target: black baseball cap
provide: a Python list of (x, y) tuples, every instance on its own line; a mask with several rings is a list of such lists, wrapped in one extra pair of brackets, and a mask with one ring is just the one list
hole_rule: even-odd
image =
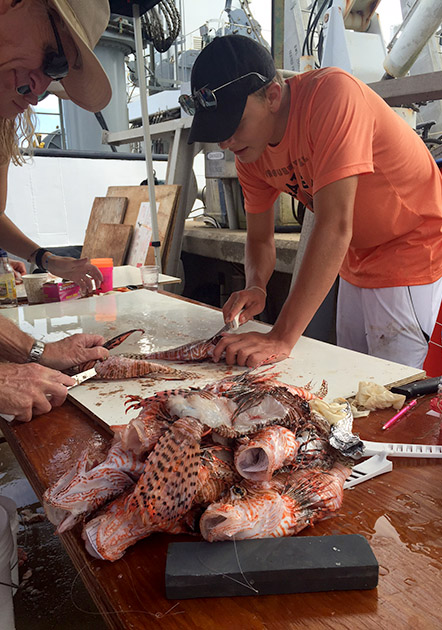
[[(236, 79), (243, 78), (216, 91), (217, 108), (213, 109), (198, 108), (194, 116), (189, 136), (188, 143), (198, 142), (221, 142), (231, 137), (240, 123), (248, 96), (271, 82), (276, 73), (275, 65), (272, 56), (265, 47), (248, 37), (240, 35), (229, 35), (217, 37), (201, 51), (194, 63), (191, 75), (191, 89), (193, 94), (204, 87), (214, 90)], [(264, 83), (258, 74), (269, 80)]]

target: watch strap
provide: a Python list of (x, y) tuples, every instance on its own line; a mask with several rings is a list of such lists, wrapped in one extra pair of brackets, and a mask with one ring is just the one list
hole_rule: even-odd
[(47, 266), (46, 268), (43, 264), (43, 256), (47, 253), (51, 253), (50, 251), (44, 248), (39, 248), (36, 253), (35, 256), (35, 263), (39, 268), (45, 270), (43, 271), (47, 271)]
[(40, 362), (43, 353), (45, 348), (45, 344), (41, 341), (37, 340), (35, 340), (29, 354), (28, 361), (29, 362)]

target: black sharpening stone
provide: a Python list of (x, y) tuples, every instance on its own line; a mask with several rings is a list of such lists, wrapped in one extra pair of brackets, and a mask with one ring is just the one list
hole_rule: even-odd
[(186, 542), (170, 543), (168, 547), (165, 580), (167, 599), (181, 599), (207, 597), (223, 597), (365, 589), (375, 588), (378, 583), (378, 563), (367, 540), (360, 534), (277, 538), (209, 543), (205, 542)]

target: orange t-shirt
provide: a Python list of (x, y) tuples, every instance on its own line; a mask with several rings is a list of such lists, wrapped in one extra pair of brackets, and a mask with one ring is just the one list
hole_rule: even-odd
[(243, 189), (246, 212), (258, 213), (269, 210), (281, 191), (291, 194), (312, 210), (313, 195), (324, 186), (350, 176), (359, 175), (354, 211), (353, 236), (340, 272), (343, 278), (354, 285), (367, 288), (427, 284), (442, 277), (442, 176), (433, 158), (416, 132), (373, 91), (356, 78), (337, 68), (325, 68), (298, 75), (288, 80), (291, 92), (290, 115), (285, 133), (278, 146), (269, 146), (255, 163), (245, 164), (236, 159), (238, 176)]

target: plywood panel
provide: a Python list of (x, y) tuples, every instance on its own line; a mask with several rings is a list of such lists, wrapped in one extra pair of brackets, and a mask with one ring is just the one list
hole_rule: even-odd
[(120, 224), (123, 222), (127, 205), (127, 198), (115, 196), (111, 198), (107, 197), (96, 197), (92, 206), (81, 255), (89, 258), (94, 257), (98, 257), (94, 250), (97, 229), (100, 223), (111, 223)]
[[(158, 229), (163, 268), (166, 264), (177, 206), (179, 200), (180, 186), (172, 185), (155, 186), (155, 191), (156, 203), (159, 204), (157, 215)], [(124, 224), (135, 226), (141, 202), (149, 202), (149, 193), (148, 186), (110, 186), (107, 191), (107, 197), (127, 197), (128, 203), (124, 219)], [(150, 247), (144, 264), (155, 264), (154, 251), (152, 247)]]
[(100, 223), (97, 228), (93, 245), (91, 245), (91, 258), (105, 258), (109, 257), (113, 259), (114, 266), (119, 266), (123, 264), (130, 242), (131, 236), (133, 229), (132, 225)]

